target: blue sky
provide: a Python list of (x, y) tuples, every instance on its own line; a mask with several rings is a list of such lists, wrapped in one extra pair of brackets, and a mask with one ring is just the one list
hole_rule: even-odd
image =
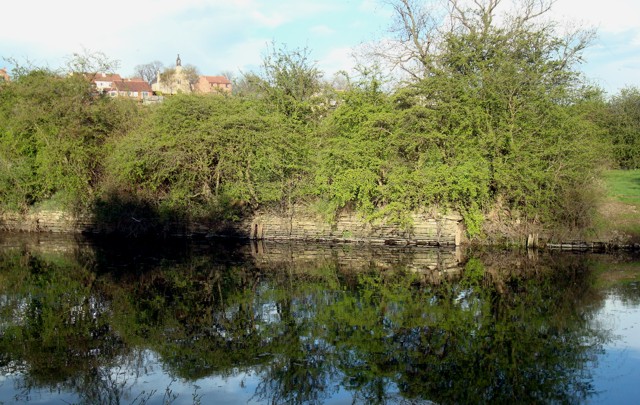
[[(174, 64), (178, 52), (184, 64), (194, 64), (204, 74), (215, 75), (224, 71), (239, 72), (257, 69), (269, 43), (285, 44), (290, 48), (308, 47), (321, 70), (329, 77), (338, 70), (350, 70), (355, 64), (351, 56), (353, 49), (363, 43), (383, 38), (390, 23), (390, 11), (380, 0), (325, 0), (319, 1), (283, 0), (112, 0), (103, 2), (72, 0), (20, 0), (3, 4), (0, 31), (0, 57), (10, 57), (57, 69), (70, 54), (84, 50), (99, 51), (120, 62), (119, 74), (131, 76), (135, 65), (158, 60), (169, 66)], [(636, 0), (609, 0), (605, 3), (580, 0), (557, 0), (553, 10), (555, 17), (576, 22), (598, 29), (598, 39), (585, 54), (587, 62), (582, 67), (588, 77), (613, 94), (626, 85), (640, 86), (640, 3)], [(8, 62), (0, 60), (0, 66), (12, 67)]]

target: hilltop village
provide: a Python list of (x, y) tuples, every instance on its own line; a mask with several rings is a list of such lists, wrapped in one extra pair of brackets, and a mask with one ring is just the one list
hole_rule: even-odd
[(162, 72), (158, 70), (155, 77), (150, 82), (141, 77), (123, 78), (118, 74), (101, 72), (92, 74), (91, 81), (99, 93), (114, 97), (126, 97), (138, 100), (144, 103), (161, 101), (163, 95), (170, 95), (182, 93), (198, 93), (202, 94), (213, 93), (231, 93), (232, 85), (228, 78), (221, 76), (199, 75), (193, 67), (183, 67), (179, 54), (176, 59), (175, 67), (166, 69)]

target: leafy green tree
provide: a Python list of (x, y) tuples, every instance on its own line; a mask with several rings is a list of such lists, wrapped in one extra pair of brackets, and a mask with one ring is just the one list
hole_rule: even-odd
[(381, 182), (377, 207), (402, 212), (434, 205), (442, 209), (455, 208), (462, 212), (470, 234), (477, 235), (481, 229), (483, 212), (503, 203), (516, 216), (534, 223), (568, 223), (582, 227), (590, 216), (581, 208), (591, 206), (589, 186), (602, 161), (596, 152), (600, 132), (574, 105), (583, 99), (581, 79), (575, 68), (592, 36), (591, 31), (577, 31), (567, 36), (561, 34), (553, 23), (542, 22), (540, 18), (548, 12), (551, 3), (543, 1), (524, 1), (514, 14), (500, 12), (504, 7), (502, 0), (488, 0), (469, 3), (450, 0), (448, 10), (426, 8), (420, 2), (399, 0), (390, 2), (397, 20), (394, 31), (397, 35), (393, 48), (375, 55), (408, 73), (409, 83), (395, 94), (393, 116), (397, 125), (386, 134), (386, 163), (390, 168)]
[(322, 75), (315, 62), (311, 60), (311, 51), (307, 48), (289, 50), (285, 45), (277, 48), (274, 42), (263, 58), (261, 70), (259, 73), (251, 73), (245, 74), (243, 80), (244, 86), (251, 94), (268, 100), (280, 113), (302, 122), (313, 117), (314, 106), (319, 102), (318, 95), (321, 89), (321, 81)]
[(285, 204), (295, 191), (294, 185), (304, 173), (306, 146), (299, 130), (285, 119), (283, 115), (273, 112), (265, 101), (251, 99), (189, 95), (179, 95), (166, 100), (154, 110), (145, 124), (115, 143), (114, 152), (108, 160), (109, 173), (115, 180), (116, 190), (137, 192), (157, 207), (186, 215), (218, 212), (228, 205), (254, 207), (264, 204)]
[(380, 186), (384, 180), (385, 172), (388, 168), (387, 138), (395, 123), (395, 117), (391, 114), (392, 108), (390, 98), (379, 89), (376, 76), (363, 77), (361, 83), (356, 83), (348, 90), (340, 94), (341, 100), (338, 107), (324, 122), (320, 129), (319, 146), (313, 158), (315, 172), (316, 192), (325, 206), (323, 210), (331, 216), (343, 208), (355, 209), (371, 215), (381, 202)]
[(97, 192), (103, 171), (102, 166), (106, 150), (104, 146), (106, 139), (119, 134), (136, 125), (139, 114), (134, 104), (123, 100), (112, 100), (94, 94), (89, 80), (82, 74), (63, 75), (44, 69), (35, 69), (20, 75), (13, 81), (2, 86), (0, 94), (0, 203), (4, 208), (25, 209), (33, 204), (54, 198), (67, 209), (86, 207)]
[(636, 87), (629, 87), (622, 90), (609, 101), (604, 125), (608, 132), (610, 141), (613, 149), (613, 156), (616, 164), (623, 169), (636, 169), (640, 168), (640, 89)]

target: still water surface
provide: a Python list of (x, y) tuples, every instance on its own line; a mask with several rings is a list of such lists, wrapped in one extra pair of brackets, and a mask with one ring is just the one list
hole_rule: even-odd
[(345, 404), (364, 403), (637, 403), (640, 393), (640, 261), (632, 256), (443, 250), (434, 249), (286, 244), (228, 244), (178, 241), (152, 242), (88, 240), (54, 236), (0, 235), (0, 403), (178, 404), (299, 403)]

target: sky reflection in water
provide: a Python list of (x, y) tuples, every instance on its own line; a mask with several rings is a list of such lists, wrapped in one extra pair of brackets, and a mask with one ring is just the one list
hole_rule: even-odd
[(598, 394), (592, 399), (592, 403), (625, 404), (637, 403), (640, 396), (640, 307), (637, 302), (624, 302), (617, 295), (613, 294), (607, 297), (603, 308), (598, 315), (598, 320), (606, 328), (612, 331), (613, 339), (604, 345), (604, 354), (599, 356), (594, 373), (595, 390)]

